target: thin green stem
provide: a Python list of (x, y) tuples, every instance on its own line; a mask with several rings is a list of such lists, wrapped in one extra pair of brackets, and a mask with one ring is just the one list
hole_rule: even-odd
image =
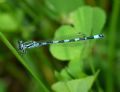
[(0, 37), (1, 39), (4, 43), (16, 57), (25, 67), (32, 75), (38, 82), (40, 85), (40, 89), (41, 87), (42, 92), (48, 92), (50, 91), (46, 88), (48, 87), (45, 87), (45, 86), (36, 74), (37, 73), (32, 72), (32, 70), (26, 63), (23, 59), (18, 53), (15, 49), (9, 42), (4, 35), (0, 32)]
[[(93, 62), (93, 58), (91, 56), (90, 61), (90, 62), (89, 64), (92, 72), (95, 76), (96, 73), (93, 63), (92, 64), (91, 62)], [(100, 84), (97, 78), (96, 79), (96, 85), (98, 92), (101, 92), (102, 88), (101, 89)]]
[(120, 4), (119, 6), (119, 0), (114, 0), (113, 2), (113, 6), (111, 18), (109, 26), (109, 39), (108, 37), (109, 41), (108, 54), (108, 66), (109, 64), (108, 68), (109, 68), (107, 72), (107, 81), (106, 85), (107, 89), (106, 87), (106, 92), (114, 92), (113, 81), (113, 74), (114, 70), (113, 72), (114, 66), (113, 68), (114, 65), (115, 51), (116, 35), (116, 27), (118, 19), (119, 11), (120, 6), (119, 8)]

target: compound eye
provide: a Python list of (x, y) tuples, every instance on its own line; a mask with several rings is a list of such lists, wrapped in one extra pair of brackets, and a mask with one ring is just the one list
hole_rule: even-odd
[(19, 50), (23, 50), (23, 43), (24, 42), (20, 41), (18, 43), (19, 46), (18, 47)]
[(25, 45), (23, 42), (23, 41), (19, 41), (18, 44), (19, 45), (18, 48), (21, 53), (26, 53), (26, 52), (25, 48), (26, 50)]
[(102, 34), (98, 35), (101, 37), (104, 37), (104, 35)]

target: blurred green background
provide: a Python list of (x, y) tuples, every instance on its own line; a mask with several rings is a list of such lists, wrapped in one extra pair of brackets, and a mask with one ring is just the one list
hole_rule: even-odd
[[(59, 71), (65, 67), (69, 62), (62, 62), (50, 54), (49, 46), (45, 46), (29, 50), (26, 55), (21, 56), (15, 52), (15, 48), (17, 51), (17, 41), (22, 40), (26, 41), (35, 40), (37, 41), (42, 40), (47, 40), (52, 39), (56, 31), (60, 26), (69, 24), (67, 15), (78, 8), (87, 5), (94, 7), (98, 7), (104, 10), (106, 17), (106, 22), (103, 29), (101, 33), (104, 33), (105, 38), (96, 42), (92, 48), (90, 55), (86, 59), (87, 63), (84, 68), (84, 73), (90, 75), (95, 73), (99, 68), (100, 72), (96, 79), (93, 85), (90, 92), (120, 92), (120, 42), (119, 38), (120, 30), (120, 1), (118, 0), (0, 0), (0, 92), (47, 92), (52, 91), (50, 86), (54, 83), (58, 81), (55, 76), (54, 71)], [(12, 46), (8, 43), (6, 39), (12, 44)]]

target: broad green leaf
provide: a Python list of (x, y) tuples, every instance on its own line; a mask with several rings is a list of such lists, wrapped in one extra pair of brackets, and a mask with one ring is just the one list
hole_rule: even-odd
[(83, 67), (83, 61), (79, 59), (74, 59), (73, 61), (72, 59), (68, 65), (67, 70), (74, 78), (79, 78), (87, 76), (86, 75), (83, 70), (84, 65)]
[[(79, 33), (86, 34), (86, 36), (88, 36), (92, 34), (93, 34), (93, 35), (97, 33), (98, 35), (102, 29), (104, 25), (105, 21), (105, 16), (104, 12), (100, 9), (95, 7), (85, 6), (83, 7), (82, 7), (71, 13), (71, 17), (70, 17), (71, 19), (69, 20), (72, 20), (72, 25), (73, 23), (74, 27), (68, 26), (63, 26), (58, 29), (55, 34), (54, 39), (62, 37), (61, 38), (61, 39), (65, 39), (66, 36), (69, 35), (73, 35), (77, 37), (78, 32)], [(86, 52), (89, 53), (90, 48), (92, 45), (91, 41), (84, 41), (80, 42), (70, 43), (65, 43), (68, 44), (67, 46), (61, 45), (60, 46), (56, 45), (50, 45), (50, 51), (55, 58), (62, 60), (71, 60), (77, 58), (81, 59), (86, 57), (87, 56)], [(71, 47), (70, 45), (75, 45)], [(71, 38), (66, 38), (66, 39), (70, 39)], [(81, 43), (83, 42), (84, 42), (85, 43)]]
[(68, 72), (65, 67), (63, 70), (62, 68), (62, 72), (61, 70), (60, 75), (62, 79), (60, 80), (65, 80), (63, 81), (68, 80), (72, 79), (72, 77)]
[(58, 81), (62, 81), (71, 80), (72, 78), (72, 77), (68, 72), (65, 67), (64, 69), (63, 69), (59, 72), (55, 71), (55, 76)]
[(83, 33), (87, 35), (90, 35), (91, 33), (93, 34), (100, 33), (100, 32), (102, 29), (105, 23), (106, 18), (105, 14), (103, 10), (97, 7), (85, 6), (86, 7), (82, 7), (77, 10), (71, 14), (71, 18), (75, 27), (76, 31)]
[(98, 71), (95, 75), (86, 77), (85, 78), (70, 80), (72, 81), (61, 81), (56, 83), (52, 85), (52, 89), (56, 92), (89, 92), (98, 74)]
[(105, 12), (101, 9), (97, 7), (95, 7), (93, 11), (93, 19), (92, 30), (93, 32), (91, 33), (98, 34), (99, 34), (103, 28), (104, 24), (105, 24), (106, 18)]
[(55, 72), (55, 76), (58, 81), (61, 80), (62, 80), (62, 78), (59, 72), (55, 70), (54, 74)]
[(15, 19), (11, 14), (7, 13), (0, 13), (0, 30), (9, 31), (7, 32), (11, 31), (15, 31), (18, 27), (17, 21)]
[[(78, 58), (81, 53), (82, 49), (84, 45), (79, 42), (74, 43), (74, 46), (69, 46), (73, 44), (73, 43), (58, 44), (56, 44), (50, 45), (50, 50), (52, 55), (57, 58), (61, 60), (67, 60), (71, 59)], [(69, 26), (63, 26), (59, 28), (55, 34), (55, 39), (54, 40), (59, 38), (65, 39), (64, 37), (66, 36), (64, 35), (70, 34), (68, 35), (72, 35), (76, 34), (76, 31), (74, 30), (75, 29)], [(66, 38), (66, 39), (70, 39), (71, 38)]]
[(7, 92), (6, 88), (7, 90), (7, 84), (2, 80), (0, 80), (0, 92)]
[(77, 32), (80, 32), (85, 34), (88, 35), (91, 33), (92, 27), (92, 22), (95, 21), (91, 18), (93, 18), (93, 9), (95, 9), (90, 6), (84, 6), (86, 7), (82, 7), (77, 10), (73, 12), (72, 11), (71, 18), (73, 22), (73, 24)]
[(79, 59), (75, 59), (71, 61), (70, 62), (67, 67), (66, 67), (59, 72), (55, 71), (55, 75), (57, 79), (61, 81), (73, 79), (85, 77), (86, 75), (83, 71), (83, 61), (82, 61)]

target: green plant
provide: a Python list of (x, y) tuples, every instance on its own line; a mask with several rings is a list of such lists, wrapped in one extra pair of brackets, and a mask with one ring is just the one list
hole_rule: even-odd
[[(74, 43), (74, 44), (78, 45), (74, 47), (69, 46), (65, 46), (61, 45), (62, 46), (52, 45), (50, 47), (50, 51), (53, 56), (58, 59), (64, 61), (69, 61), (68, 65), (59, 72), (56, 69), (55, 74), (55, 75), (58, 80), (58, 82), (52, 85), (52, 89), (57, 92), (79, 92), (79, 91), (83, 92), (87, 92), (92, 89), (91, 88), (93, 84), (93, 83), (98, 75), (99, 71), (98, 72), (93, 74), (93, 75), (88, 76), (84, 71), (84, 60), (87, 59), (90, 53), (91, 49), (93, 46), (95, 42), (95, 40), (91, 41), (81, 42)], [(69, 34), (71, 35), (75, 35), (79, 33), (83, 33), (87, 35), (98, 34), (101, 32), (105, 22), (105, 17), (106, 19), (104, 12), (100, 8), (88, 6), (83, 6), (79, 8), (77, 8), (73, 7), (72, 11), (70, 8), (70, 10), (66, 8), (66, 12), (65, 10), (64, 13), (66, 13), (71, 12), (69, 16), (66, 21), (67, 25), (63, 25), (58, 29), (56, 31), (54, 39), (64, 37)], [(42, 81), (42, 79), (39, 75), (39, 73), (37, 69), (35, 64), (32, 59), (29, 55), (24, 55), (21, 57), (15, 49), (9, 42), (5, 36), (0, 31), (0, 37), (1, 39), (4, 43), (10, 50), (14, 55), (20, 62), (20, 63), (24, 65), (24, 66), (36, 80), (36, 81), (38, 84), (40, 91), (45, 92), (49, 92), (50, 90), (46, 87)], [(17, 25), (12, 19), (12, 17), (8, 16), (7, 15), (8, 20), (7, 21), (5, 20), (4, 24), (8, 25), (7, 28), (7, 29), (5, 27), (1, 27), (2, 30), (16, 30), (19, 26), (20, 25), (20, 21)], [(57, 11), (58, 11), (57, 17), (58, 19), (58, 15), (61, 15), (63, 12), (59, 6)], [(5, 23), (9, 23), (13, 25), (14, 26), (9, 26), (9, 25)], [(52, 18), (57, 15), (49, 15), (53, 17)], [(72, 45), (73, 43), (69, 43), (68, 45)], [(66, 18), (67, 15), (63, 17)], [(73, 27), (69, 25), (71, 25), (72, 23)], [(24, 32), (23, 28), (19, 28), (22, 29)], [(47, 61), (46, 59), (43, 60)], [(93, 68), (94, 70), (94, 67), (90, 67)], [(61, 10), (61, 14), (58, 13), (60, 13)], [(9, 21), (11, 22), (6, 22)]]
[[(68, 67), (66, 67), (59, 72), (56, 72), (57, 79), (59, 79), (58, 83), (57, 83), (53, 85), (53, 89), (57, 92), (63, 92), (61, 91), (68, 92), (78, 92), (78, 90), (81, 92), (88, 92), (90, 89), (92, 85), (95, 78), (96, 78), (96, 74), (92, 76), (93, 77), (92, 79), (83, 72), (84, 70), (83, 71), (84, 60), (88, 58), (91, 47), (94, 45), (95, 40), (93, 41), (87, 41), (83, 43), (84, 42), (69, 43), (68, 46), (61, 45), (61, 46), (56, 45), (52, 45), (50, 46), (50, 50), (52, 54), (54, 57), (63, 61), (69, 61)], [(87, 35), (95, 34), (99, 34), (103, 27), (105, 22), (105, 16), (104, 12), (100, 9), (95, 7), (94, 8), (89, 6), (84, 6), (74, 11), (69, 18), (72, 22), (73, 27), (72, 27), (68, 25), (60, 27), (56, 32), (55, 35), (54, 39), (61, 38), (62, 38), (69, 33), (69, 35), (74, 35), (78, 33), (84, 33)], [(76, 44), (78, 45), (74, 47), (70, 46), (72, 44)], [(71, 77), (72, 74), (72, 77), (76, 79), (73, 79)], [(83, 86), (85, 83), (86, 87)], [(81, 82), (82, 80), (82, 84)], [(87, 78), (84, 78), (85, 77)], [(64, 90), (61, 90), (62, 89)]]

